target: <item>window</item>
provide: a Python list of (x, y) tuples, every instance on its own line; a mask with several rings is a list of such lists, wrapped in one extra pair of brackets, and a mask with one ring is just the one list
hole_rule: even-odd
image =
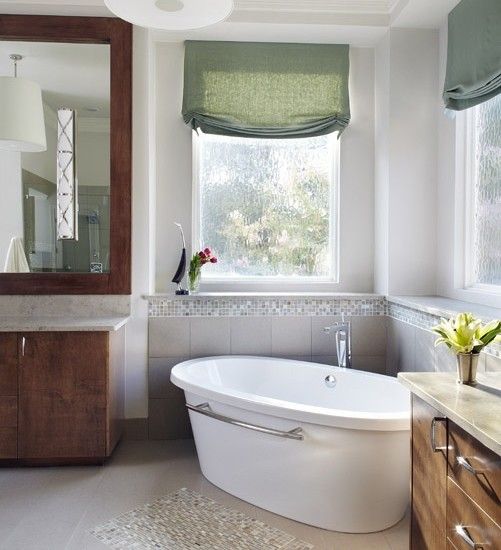
[(336, 134), (319, 137), (295, 139), (262, 139), (231, 137), (194, 133), (195, 157), (194, 217), (194, 241), (197, 246), (210, 246), (218, 256), (219, 262), (202, 272), (204, 280), (233, 281), (265, 281), (282, 280), (337, 281), (337, 275), (337, 163), (338, 140)]
[(467, 133), (469, 139), (467, 160), (466, 211), (466, 252), (465, 257), (467, 286), (482, 288), (496, 287), (501, 290), (501, 94), (468, 111)]

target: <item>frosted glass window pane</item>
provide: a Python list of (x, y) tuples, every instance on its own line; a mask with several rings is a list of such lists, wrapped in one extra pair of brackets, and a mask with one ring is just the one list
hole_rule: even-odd
[(331, 229), (334, 215), (332, 181), (335, 135), (301, 139), (263, 139), (241, 138), (200, 134), (199, 138), (199, 194), (200, 246), (211, 246), (220, 261), (203, 270), (203, 277), (238, 277), (332, 277), (332, 260)]
[(494, 285), (501, 285), (501, 94), (494, 98), (476, 107), (475, 118), (475, 161), (474, 212), (474, 231), (473, 246), (474, 270), (473, 275), (475, 283)]

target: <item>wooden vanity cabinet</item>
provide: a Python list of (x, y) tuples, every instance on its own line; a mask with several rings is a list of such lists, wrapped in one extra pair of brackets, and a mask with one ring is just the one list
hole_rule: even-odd
[(413, 394), (412, 401), (412, 505), (410, 546), (412, 550), (440, 550), (445, 549), (466, 550), (470, 548), (501, 550), (501, 458), (449, 419)]
[(5, 333), (0, 333), (0, 459), (9, 459), (17, 457), (17, 430), (18, 408), (18, 378), (17, 334)]
[(11, 414), (1, 418), (3, 423), (0, 429), (0, 458), (31, 464), (100, 463), (111, 454), (120, 436), (121, 421), (123, 417), (124, 377), (124, 329), (114, 332), (35, 332), (0, 334), (2, 354), (0, 358), (0, 409), (8, 408)]
[(446, 513), (447, 439), (446, 420), (441, 413), (414, 395), (412, 399), (412, 508), (411, 517), (411, 546), (413, 550), (431, 550), (445, 548), (446, 538)]

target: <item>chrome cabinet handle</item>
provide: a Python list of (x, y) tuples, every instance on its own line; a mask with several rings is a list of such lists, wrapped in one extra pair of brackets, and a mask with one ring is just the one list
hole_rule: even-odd
[(26, 338), (26, 337), (23, 336), (22, 339), (22, 355), (24, 358), (25, 354)]
[(187, 408), (192, 411), (229, 424), (279, 437), (297, 440), (304, 440), (302, 429), (299, 427), (289, 431), (283, 431), (274, 429), (252, 424), (225, 416), (212, 411), (208, 403), (203, 403), (197, 406), (186, 403)]
[(477, 475), (481, 473), (481, 472), (473, 467), (468, 460), (468, 459), (462, 456), (457, 456), (456, 460), (459, 465), (470, 473), (474, 475)]
[(484, 547), (487, 545), (484, 543), (476, 543), (471, 537), (468, 531), (464, 526), (460, 525), (456, 525), (455, 528), (456, 534), (466, 543), (473, 549), (479, 549)]
[(430, 431), (430, 440), (432, 451), (435, 453), (440, 452), (441, 450), (445, 450), (448, 448), (445, 446), (441, 447), (437, 447), (436, 444), (436, 423), (439, 421), (445, 422), (446, 421), (446, 417), (434, 417), (431, 422)]

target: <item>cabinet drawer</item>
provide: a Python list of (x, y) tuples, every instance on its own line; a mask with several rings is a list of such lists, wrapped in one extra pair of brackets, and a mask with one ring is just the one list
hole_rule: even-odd
[[(459, 550), (471, 550), (471, 548), (485, 548), (485, 550), (501, 550), (501, 528), (491, 520), (456, 484), (449, 476), (447, 482), (447, 536), (453, 544)], [(464, 539), (458, 532), (458, 528), (464, 529), (464, 537), (469, 538), (470, 542)]]
[(501, 526), (501, 458), (480, 443), (455, 424), (450, 421), (449, 426), (448, 475), (496, 522)]

